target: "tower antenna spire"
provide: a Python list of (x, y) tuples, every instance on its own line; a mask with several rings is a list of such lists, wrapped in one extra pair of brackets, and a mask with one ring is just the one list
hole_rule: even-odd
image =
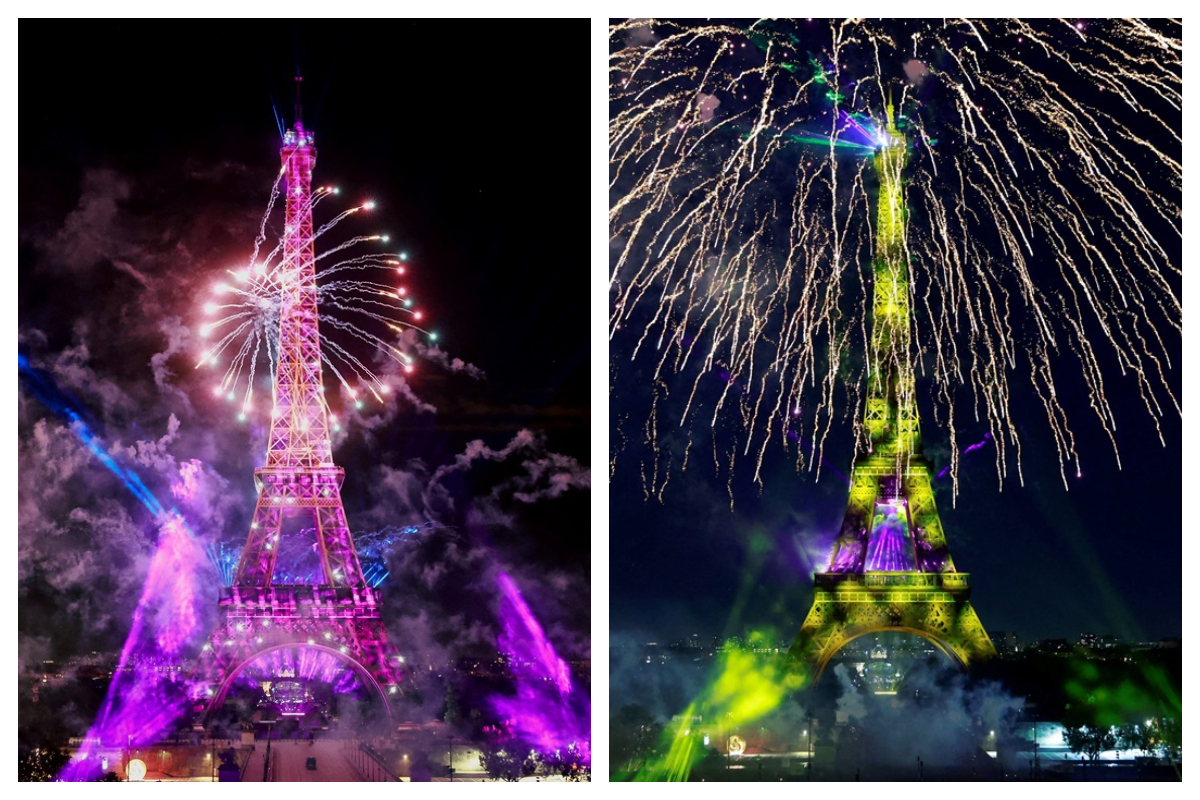
[(294, 79), (295, 83), (295, 116), (294, 121), (297, 126), (302, 126), (302, 110), (301, 93), (302, 77), (298, 71)]

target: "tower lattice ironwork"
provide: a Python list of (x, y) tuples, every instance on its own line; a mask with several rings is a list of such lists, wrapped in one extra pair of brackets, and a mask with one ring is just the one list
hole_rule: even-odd
[[(313, 134), (303, 127), (298, 101), (295, 125), (285, 133), (281, 154), (286, 207), (280, 286), (279, 341), (272, 414), (265, 464), (255, 471), (257, 501), (249, 534), (230, 587), (223, 588), (219, 602), (222, 619), (201, 653), (202, 672), (207, 678), (208, 711), (219, 708), (238, 675), (257, 659), (285, 649), (297, 654), (281, 661), (292, 665), (321, 660), (303, 655), (324, 652), (354, 671), (359, 680), (381, 698), (390, 715), (388, 696), (397, 692), (400, 676), (399, 659), (388, 643), (382, 618), (380, 595), (364, 578), (347, 522), (340, 492), (345, 472), (333, 462), (323, 390), (312, 214), (311, 177), (316, 158)], [(282, 537), (313, 534), (322, 577), (320, 585), (275, 585), (273, 578)]]
[(885, 143), (875, 151), (874, 162), (879, 181), (874, 272), (873, 308), (864, 445), (854, 464), (847, 510), (825, 572), (814, 575), (814, 600), (791, 652), (818, 677), (836, 651), (851, 640), (866, 633), (888, 630), (908, 631), (922, 636), (961, 664), (996, 654), (994, 647), (971, 605), (968, 575), (956, 570), (934, 502), (929, 464), (922, 454), (912, 358), (907, 249), (905, 239), (906, 209), (902, 177), (907, 158), (907, 138), (897, 129), (890, 103)]

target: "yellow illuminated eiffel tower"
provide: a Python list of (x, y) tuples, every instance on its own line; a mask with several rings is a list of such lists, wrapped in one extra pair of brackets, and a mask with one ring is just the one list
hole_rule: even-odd
[(825, 572), (814, 575), (814, 601), (790, 653), (818, 678), (832, 656), (845, 644), (863, 634), (889, 630), (917, 633), (960, 664), (995, 655), (994, 647), (970, 603), (968, 575), (955, 569), (935, 506), (928, 463), (922, 455), (910, 343), (911, 331), (905, 225), (906, 211), (902, 174), (907, 158), (906, 138), (895, 126), (893, 110), (889, 102), (886, 138), (873, 157), (880, 184), (877, 218), (872, 328), (865, 423), (866, 443), (853, 468), (848, 507)]

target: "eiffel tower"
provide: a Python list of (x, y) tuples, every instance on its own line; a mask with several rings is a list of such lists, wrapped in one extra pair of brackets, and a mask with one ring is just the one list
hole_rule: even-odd
[[(311, 178), (316, 158), (313, 135), (302, 124), (298, 76), (295, 125), (285, 133), (281, 155), (286, 201), (283, 259), (280, 269), (281, 308), (273, 409), (265, 464), (254, 472), (258, 498), (247, 540), (231, 586), (223, 589), (219, 600), (221, 621), (201, 652), (200, 666), (208, 715), (220, 707), (236, 679), (255, 661), (276, 664), (275, 678), (304, 679), (304, 665), (334, 664), (351, 669), (364, 687), (379, 697), (390, 719), (389, 696), (398, 692), (400, 660), (389, 645), (381, 615), (381, 597), (365, 580), (348, 527), (340, 493), (345, 471), (333, 463), (323, 391), (313, 236)], [(322, 579), (320, 585), (276, 585), (273, 579), (282, 537), (314, 532)]]
[(956, 571), (935, 506), (928, 461), (922, 456), (910, 342), (911, 332), (905, 223), (906, 211), (902, 175), (907, 159), (907, 140), (895, 125), (893, 107), (888, 102), (886, 142), (876, 150), (874, 161), (880, 184), (877, 216), (872, 329), (865, 420), (866, 444), (854, 464), (847, 510), (825, 572), (814, 575), (814, 601), (790, 653), (817, 678), (839, 648), (861, 635), (888, 629), (921, 635), (961, 665), (995, 655), (995, 649), (969, 601), (968, 574)]

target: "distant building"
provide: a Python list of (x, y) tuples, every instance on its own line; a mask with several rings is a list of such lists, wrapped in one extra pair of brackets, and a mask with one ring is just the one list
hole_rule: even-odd
[(1015, 632), (1007, 631), (996, 631), (991, 634), (991, 638), (998, 654), (1002, 657), (1009, 657), (1014, 656), (1021, 652), (1021, 647), (1019, 639)]

